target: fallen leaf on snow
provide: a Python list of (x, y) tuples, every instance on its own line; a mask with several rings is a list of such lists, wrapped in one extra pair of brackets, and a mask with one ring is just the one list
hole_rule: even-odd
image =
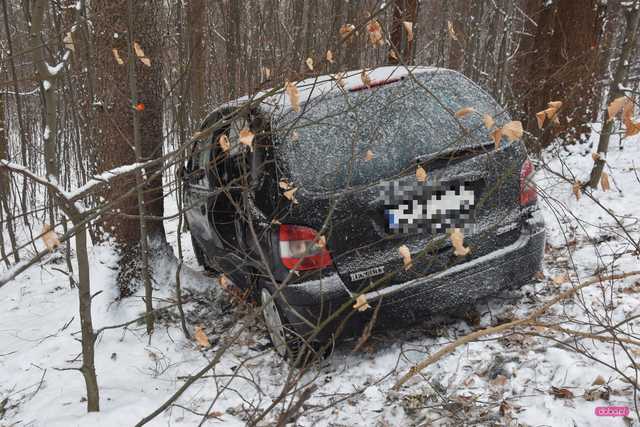
[(200, 325), (199, 325), (195, 327), (194, 338), (199, 346), (202, 348), (207, 348), (211, 347), (211, 345), (207, 336), (204, 331), (202, 326)]
[(568, 399), (572, 399), (574, 398), (574, 394), (568, 389), (564, 388), (560, 388), (553, 386), (552, 386), (549, 392), (555, 396), (557, 398)]

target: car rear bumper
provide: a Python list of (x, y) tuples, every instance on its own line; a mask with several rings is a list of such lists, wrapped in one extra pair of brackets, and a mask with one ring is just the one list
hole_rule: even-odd
[[(518, 239), (512, 244), (481, 257), (452, 267), (439, 273), (366, 293), (367, 302), (374, 308), (381, 303), (376, 323), (377, 327), (389, 327), (410, 323), (466, 305), (485, 297), (496, 294), (502, 289), (519, 287), (528, 282), (536, 272), (541, 270), (545, 240), (544, 225), (540, 215), (537, 211), (533, 217), (527, 220)], [(352, 295), (336, 273), (320, 280), (285, 286), (277, 297), (278, 304), (299, 334), (308, 336), (314, 328), (330, 317), (334, 317), (316, 337), (318, 341), (326, 340), (343, 323), (342, 336), (359, 335), (373, 312), (373, 308), (360, 313), (352, 308)], [(334, 313), (342, 308), (338, 316)]]

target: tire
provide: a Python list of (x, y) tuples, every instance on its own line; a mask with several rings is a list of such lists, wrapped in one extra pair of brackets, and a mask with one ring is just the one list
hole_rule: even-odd
[(261, 308), (265, 324), (267, 328), (269, 338), (277, 355), (295, 367), (301, 368), (318, 359), (318, 350), (321, 348), (321, 344), (306, 342), (300, 335), (296, 333), (294, 328), (290, 325), (272, 294), (265, 286), (261, 286), (259, 291)]

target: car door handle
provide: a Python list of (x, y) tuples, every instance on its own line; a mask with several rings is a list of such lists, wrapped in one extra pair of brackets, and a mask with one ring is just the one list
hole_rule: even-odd
[(201, 204), (200, 209), (202, 215), (206, 215), (206, 209), (204, 205), (202, 205)]

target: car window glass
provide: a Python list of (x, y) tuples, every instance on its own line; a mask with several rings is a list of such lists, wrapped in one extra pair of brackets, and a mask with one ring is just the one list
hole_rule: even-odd
[[(300, 187), (319, 192), (338, 190), (350, 186), (364, 185), (394, 176), (411, 167), (418, 157), (456, 147), (460, 148), (485, 143), (490, 139), (482, 123), (482, 114), (486, 113), (495, 117), (498, 127), (508, 120), (508, 116), (492, 98), (475, 84), (458, 73), (446, 72), (421, 73), (396, 83), (380, 86), (370, 90), (363, 90), (314, 99), (305, 105), (302, 115), (292, 110), (274, 118), (276, 149), (279, 165), (290, 180)], [(478, 113), (455, 119), (453, 113), (464, 107), (472, 107)], [(369, 149), (373, 154), (373, 158), (367, 158)]]

